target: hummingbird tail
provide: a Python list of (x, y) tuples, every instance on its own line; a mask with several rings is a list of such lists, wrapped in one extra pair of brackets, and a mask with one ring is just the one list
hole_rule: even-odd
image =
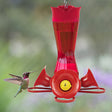
[(16, 97), (18, 94), (22, 92), (22, 88), (21, 90), (20, 88), (14, 97)]

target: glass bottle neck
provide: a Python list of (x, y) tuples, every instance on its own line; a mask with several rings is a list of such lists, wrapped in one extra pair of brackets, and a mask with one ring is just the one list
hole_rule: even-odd
[(75, 56), (74, 56), (76, 41), (78, 26), (78, 22), (53, 22), (53, 24), (55, 36), (57, 47), (58, 53), (58, 57), (56, 66), (55, 71), (60, 70), (63, 68), (64, 69), (71, 69), (77, 71), (78, 71), (77, 68), (75, 60)]

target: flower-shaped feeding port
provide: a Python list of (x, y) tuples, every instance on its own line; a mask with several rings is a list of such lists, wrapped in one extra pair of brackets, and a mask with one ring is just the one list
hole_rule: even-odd
[[(104, 93), (105, 91), (105, 89), (99, 87), (90, 69), (88, 69), (88, 71), (86, 75), (80, 79), (79, 78), (79, 73), (78, 71), (74, 53), (75, 51), (76, 40), (78, 31), (79, 19), (80, 11), (80, 7), (75, 8), (77, 7), (71, 6), (70, 5), (66, 8), (65, 6), (54, 7), (56, 8), (52, 7), (52, 12), (53, 16), (52, 18), (55, 36), (57, 47), (58, 54), (56, 66), (55, 68), (53, 77), (51, 77), (46, 73), (45, 68), (42, 70), (39, 76), (35, 82), (33, 87), (28, 88), (28, 91), (33, 93), (46, 92), (53, 92), (54, 96), (55, 94), (55, 99), (57, 102), (66, 103), (72, 102), (75, 100), (75, 96), (78, 92), (89, 93), (97, 93), (95, 94)], [(41, 84), (44, 87), (40, 87)]]

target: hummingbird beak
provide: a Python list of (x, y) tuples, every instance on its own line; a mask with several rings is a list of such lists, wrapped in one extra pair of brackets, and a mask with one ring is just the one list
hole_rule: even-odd
[[(33, 71), (29, 72), (29, 75), (31, 73), (38, 72), (36, 71)], [(45, 64), (44, 69), (46, 69), (46, 65)]]
[(30, 73), (34, 73), (36, 71), (31, 71), (33, 72), (28, 72)]
[(37, 71), (31, 71), (33, 72), (29, 72), (29, 74), (36, 72)]

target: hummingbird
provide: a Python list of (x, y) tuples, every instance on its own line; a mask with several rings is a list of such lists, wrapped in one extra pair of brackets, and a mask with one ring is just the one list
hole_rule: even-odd
[(22, 90), (24, 90), (28, 88), (29, 82), (29, 74), (33, 72), (26, 72), (22, 74), (22, 77), (11, 74), (9, 74), (12, 78), (5, 79), (3, 80), (11, 83), (16, 84), (20, 86), (15, 96), (13, 97), (16, 97), (20, 92), (21, 94)]

